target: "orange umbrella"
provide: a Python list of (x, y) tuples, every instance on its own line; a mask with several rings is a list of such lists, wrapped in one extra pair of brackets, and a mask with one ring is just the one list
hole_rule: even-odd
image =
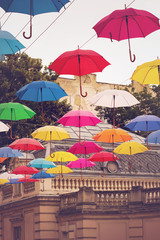
[(125, 142), (133, 139), (127, 132), (121, 129), (117, 129), (113, 128), (115, 129), (107, 129), (102, 131), (98, 133), (94, 136), (93, 135), (93, 139), (97, 141), (102, 142), (112, 143), (113, 145), (113, 150), (114, 148), (114, 143), (117, 142)]
[(7, 159), (9, 157), (0, 157), (0, 163), (1, 163)]

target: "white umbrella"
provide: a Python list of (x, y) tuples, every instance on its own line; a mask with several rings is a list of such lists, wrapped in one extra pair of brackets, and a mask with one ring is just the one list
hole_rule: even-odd
[(25, 177), (23, 176), (25, 175), (17, 174), (12, 174), (7, 172), (3, 172), (5, 173), (0, 174), (0, 179), (9, 179), (7, 180), (13, 179), (17, 179)]
[(120, 107), (130, 107), (132, 106), (140, 103), (132, 94), (127, 91), (121, 90), (114, 89), (110, 90), (105, 90), (93, 96), (89, 101), (92, 105), (105, 107), (112, 108), (113, 108), (113, 126), (115, 126), (115, 108)]
[(8, 126), (1, 121), (0, 122), (0, 132), (8, 132), (9, 128)]

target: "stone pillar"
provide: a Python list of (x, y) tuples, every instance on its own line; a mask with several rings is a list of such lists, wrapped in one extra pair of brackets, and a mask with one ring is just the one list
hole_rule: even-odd
[(144, 200), (143, 192), (142, 191), (142, 187), (140, 186), (133, 186), (132, 189), (129, 194), (129, 200), (128, 198), (129, 202), (129, 205), (142, 204), (143, 204)]
[(78, 200), (77, 207), (75, 208), (80, 209), (84, 208), (83, 209), (87, 208), (86, 209), (90, 208), (95, 209), (96, 207), (96, 203), (95, 203), (96, 201), (95, 194), (92, 188), (90, 187), (84, 187), (80, 188), (80, 189), (78, 193)]

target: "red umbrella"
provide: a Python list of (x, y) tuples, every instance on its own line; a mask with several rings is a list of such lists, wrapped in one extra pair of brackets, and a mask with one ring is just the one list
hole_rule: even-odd
[(126, 8), (122, 10), (116, 10), (114, 11), (110, 14), (99, 21), (93, 28), (96, 32), (98, 37), (107, 38), (113, 39), (119, 41), (126, 39), (128, 39), (128, 40), (130, 59), (133, 63), (135, 60), (135, 55), (133, 55), (133, 60), (131, 54), (130, 42), (130, 38), (136, 38), (145, 37), (151, 33), (155, 31), (160, 29), (159, 19), (155, 16), (147, 11), (134, 9), (135, 8)]
[(104, 59), (101, 55), (94, 51), (90, 50), (82, 50), (78, 48), (77, 50), (64, 52), (64, 53), (59, 56), (59, 57), (48, 67), (53, 70), (58, 74), (64, 74), (75, 75), (80, 77), (80, 93), (82, 97), (86, 97), (87, 95), (87, 91), (83, 96), (82, 91), (81, 80), (81, 76), (92, 73), (97, 72), (102, 72), (102, 71), (106, 66), (110, 65), (110, 63)]
[[(28, 153), (29, 150), (40, 150), (45, 149), (40, 142), (35, 139), (29, 138), (20, 138), (22, 139), (18, 139), (13, 142), (9, 145), (10, 148), (15, 149), (26, 151)], [(26, 165), (27, 163), (27, 155), (26, 157)]]
[(22, 178), (17, 181), (18, 182), (38, 182), (40, 180), (36, 179), (32, 179), (28, 178), (30, 179), (26, 178)]
[(22, 165), (23, 166), (20, 166), (16, 168), (11, 172), (14, 174), (25, 174), (23, 175), (30, 174), (35, 174), (39, 172), (40, 171), (33, 167), (30, 167)]
[(94, 126), (103, 121), (100, 120), (100, 119), (95, 116), (92, 112), (84, 110), (72, 110), (67, 113), (58, 120), (58, 123), (62, 124), (64, 126), (72, 126), (79, 127), (79, 140), (80, 138), (80, 127), (85, 126)]
[(110, 152), (106, 152), (104, 151), (102, 152), (96, 153), (92, 155), (92, 156), (87, 159), (94, 162), (102, 162), (103, 164), (103, 177), (104, 175), (104, 162), (109, 161), (115, 161), (120, 159), (114, 154)]

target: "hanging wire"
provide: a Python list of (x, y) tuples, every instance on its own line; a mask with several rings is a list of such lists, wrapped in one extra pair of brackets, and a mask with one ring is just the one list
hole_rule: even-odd
[[(4, 23), (3, 23), (1, 27), (5, 26), (4, 25), (12, 14), (13, 13), (10, 13)], [(1, 18), (5, 15), (3, 14)]]
[(96, 34), (94, 35), (89, 39), (82, 45), (79, 47), (81, 48), (85, 45), (96, 36)]
[(61, 13), (60, 13), (56, 19), (55, 18), (53, 22), (52, 20), (52, 22), (39, 36), (23, 51), (26, 52), (40, 37), (54, 24), (65, 11), (76, 1), (74, 0), (70, 3), (70, 5), (66, 7), (65, 8)]
[(135, 0), (134, 0), (131, 2), (131, 3), (126, 6), (127, 9), (134, 1), (135, 3)]

